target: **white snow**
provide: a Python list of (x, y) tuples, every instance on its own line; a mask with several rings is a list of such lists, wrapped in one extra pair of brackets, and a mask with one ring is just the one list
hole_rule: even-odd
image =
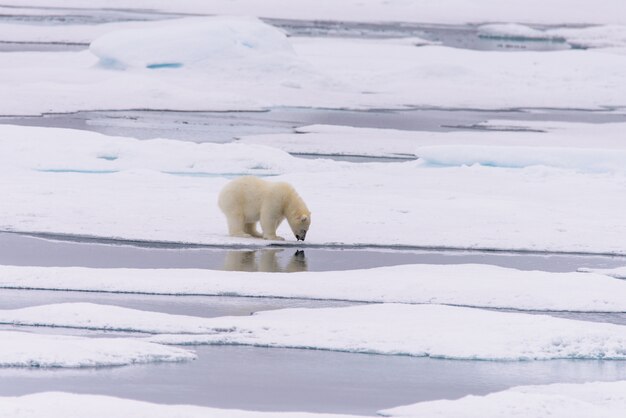
[(526, 39), (541, 41), (564, 41), (564, 39), (556, 36), (551, 36), (543, 30), (534, 29), (528, 26), (514, 23), (507, 23), (505, 24), (488, 24), (479, 26), (478, 29), (479, 36), (495, 38), (503, 38)]
[(469, 396), (456, 400), (444, 400), (425, 402), (379, 411), (380, 415), (394, 417), (453, 417), (480, 418), (513, 417), (554, 418), (615, 418), (622, 417), (626, 408), (626, 380), (616, 382), (596, 382), (580, 384), (560, 384), (529, 386), (521, 386), (483, 396)]
[[(68, 112), (87, 109), (150, 109), (205, 110), (261, 109), (278, 106), (341, 108), (402, 108), (408, 106), (424, 106), (470, 108), (491, 108), (539, 107), (600, 109), (605, 106), (625, 107), (626, 87), (624, 71), (626, 56), (610, 50), (572, 50), (549, 52), (526, 52), (474, 51), (438, 46), (416, 47), (404, 41), (281, 37), (277, 30), (256, 20), (217, 17), (200, 19), (191, 18), (174, 21), (137, 23), (104, 34), (100, 41), (94, 42), (92, 50), (127, 66), (127, 70), (115, 70), (99, 65), (100, 59), (88, 51), (74, 52), (17, 52), (0, 54), (0, 88), (7, 97), (20, 97), (19, 101), (0, 102), (0, 113), (4, 115), (30, 115), (48, 112)], [(218, 50), (215, 42), (191, 43), (189, 39), (195, 31), (222, 31), (229, 24), (238, 28), (229, 40), (248, 39), (251, 32), (259, 32), (271, 39), (258, 50), (241, 46)], [(169, 38), (170, 47), (143, 47), (144, 43), (159, 46), (158, 39), (167, 38), (169, 31), (181, 26), (188, 27), (191, 35), (181, 33)], [(144, 69), (150, 64), (171, 64), (176, 68)], [(143, 32), (151, 36), (145, 40), (138, 39)], [(211, 22), (206, 28), (198, 22)], [(122, 46), (127, 37), (129, 46)]]
[(439, 166), (457, 166), (478, 164), (486, 166), (517, 168), (533, 166), (546, 166), (587, 171), (626, 171), (626, 150), (602, 149), (550, 148), (525, 147), (471, 146), (455, 145), (453, 146), (442, 146), (420, 147), (416, 149), (416, 153), (424, 163)]
[[(598, 274), (568, 273), (552, 273), (536, 271), (525, 271), (485, 265), (408, 265), (361, 270), (293, 273), (288, 275), (187, 269), (104, 269), (0, 266), (0, 288), (65, 290), (180, 295), (216, 295), (341, 300), (360, 302), (388, 302), (417, 304), (430, 303), (492, 308), (506, 308), (522, 310), (626, 312), (626, 282)], [(38, 311), (34, 308), (24, 311), (0, 311), (0, 321), (12, 321), (24, 318), (22, 312)], [(236, 263), (240, 251), (234, 251), (227, 262)], [(159, 332), (168, 332), (164, 320), (159, 322)], [(49, 321), (58, 318), (56, 314), (42, 317)]]
[[(562, 418), (621, 418), (626, 407), (626, 381), (611, 382), (597, 382), (578, 384), (559, 384), (516, 387), (484, 396), (469, 396), (456, 400), (446, 400), (426, 402), (379, 411), (381, 415), (401, 418), (448, 417), (455, 416), (489, 418), (509, 417)], [(44, 392), (16, 397), (0, 397), (0, 415), (15, 418), (81, 418), (88, 416), (95, 418), (108, 418), (112, 416), (121, 416), (137, 418), (171, 418), (175, 417), (202, 418), (209, 416), (219, 418), (359, 418), (355, 415), (344, 415), (289, 412), (263, 412), (219, 409), (185, 405), (162, 405), (106, 396), (64, 393), (60, 392)]]
[(546, 33), (553, 36), (566, 38), (569, 43), (586, 47), (604, 48), (621, 47), (626, 47), (626, 25), (602, 25), (579, 28), (560, 28), (547, 30)]
[[(393, 47), (374, 40), (366, 41), (302, 38), (293, 40), (296, 52), (320, 72), (367, 93), (360, 99), (360, 103), (400, 103), (404, 105), (465, 108), (507, 108), (530, 107), (565, 108), (597, 108), (601, 106), (624, 106), (624, 100), (615, 93), (623, 92), (623, 72), (619, 71), (626, 57), (599, 50), (571, 50), (544, 52), (477, 51), (441, 46), (408, 47), (400, 45)], [(602, 82), (596, 77), (602, 73)]]
[(168, 332), (148, 337), (147, 341), (165, 344), (237, 344), (274, 347), (283, 347), (394, 355), (427, 356), (437, 358), (487, 360), (544, 360), (564, 358), (626, 360), (626, 326), (561, 319), (548, 316), (501, 312), (437, 305), (377, 304), (341, 308), (287, 309), (260, 312), (253, 315), (212, 318), (200, 318), (136, 310), (114, 306), (72, 303), (42, 306), (2, 312), (2, 322), (14, 324), (150, 332)]
[(175, 347), (170, 347), (130, 338), (92, 338), (7, 331), (0, 331), (0, 367), (60, 367), (64, 368), (118, 366), (141, 363), (160, 362), (174, 362), (195, 359), (195, 354), (187, 350)]
[[(528, 129), (532, 131), (500, 132), (496, 131), (444, 132), (407, 131), (318, 125), (299, 128), (295, 134), (277, 134), (249, 136), (230, 144), (197, 144), (168, 140), (139, 140), (121, 137), (112, 137), (90, 132), (65, 129), (27, 127), (0, 125), (0, 161), (4, 167), (13, 166), (43, 170), (104, 171), (110, 172), (139, 168), (166, 172), (206, 174), (240, 173), (269, 175), (299, 170), (313, 171), (343, 165), (327, 161), (314, 161), (292, 158), (279, 150), (296, 153), (351, 154), (394, 157), (418, 156), (426, 162), (441, 165), (467, 165), (478, 164), (508, 167), (521, 167), (540, 165), (578, 170), (603, 171), (623, 171), (626, 164), (626, 147), (620, 134), (626, 129), (625, 123), (590, 124), (534, 122), (492, 121), (481, 125), (488, 129)], [(234, 167), (233, 158), (240, 165)]]
[[(195, 17), (160, 21), (70, 25), (0, 23), (2, 42), (79, 43), (90, 48), (79, 52), (0, 52), (0, 115), (34, 115), (90, 109), (259, 110), (280, 106), (360, 109), (422, 107), (491, 109), (514, 108), (626, 108), (626, 15), (622, 0), (419, 0), (297, 1), (215, 0), (135, 0), (5, 0), (0, 13), (41, 16), (97, 12), (180, 13)], [(0, 230), (37, 231), (123, 239), (266, 246), (266, 241), (229, 238), (215, 198), (228, 179), (245, 174), (270, 176), (293, 183), (315, 214), (308, 244), (453, 247), (626, 254), (626, 147), (623, 143), (624, 123), (600, 125), (537, 122), (487, 121), (481, 127), (493, 130), (499, 124), (541, 132), (466, 132), (434, 133), (313, 126), (300, 129), (308, 134), (249, 137), (234, 145), (194, 144), (161, 139), (146, 141), (61, 129), (0, 126)], [(418, 265), (343, 272), (276, 274), (205, 271), (14, 267), (0, 265), (0, 288), (223, 295), (346, 300), (371, 304), (341, 308), (278, 310), (245, 317), (202, 318), (83, 303), (47, 305), (0, 311), (0, 321), (13, 329), (23, 325), (153, 333), (145, 338), (90, 338), (0, 330), (0, 367), (93, 367), (194, 359), (194, 353), (171, 344), (235, 344), (478, 360), (626, 359), (626, 326), (559, 319), (548, 316), (480, 310), (467, 307), (606, 312), (626, 312), (625, 269), (580, 269), (586, 273), (527, 272), (481, 265), (440, 266)], [(482, 416), (621, 417), (626, 407), (624, 382), (516, 388), (487, 396), (419, 404), (383, 412), (396, 416)], [(391, 23), (477, 24), (481, 36), (563, 42), (596, 49), (514, 53), (451, 48), (416, 39), (291, 38), (258, 18), (274, 18)], [(51, 393), (0, 399), (0, 417), (134, 416), (325, 417), (330, 415), (229, 411), (187, 406), (163, 406), (96, 396)], [(293, 158), (285, 152), (421, 157), (419, 161), (389, 164), (359, 164)]]
[(360, 418), (355, 415), (290, 412), (265, 412), (210, 408), (190, 405), (167, 405), (151, 403), (100, 395), (91, 395), (54, 392), (44, 392), (16, 397), (0, 397), (0, 416), (15, 418), (110, 418), (114, 417), (151, 418), (297, 418)]
[(205, 143), (199, 144), (181, 141), (160, 139), (148, 140), (140, 140), (124, 137), (111, 137), (96, 133), (81, 130), (0, 125), (0, 162), (5, 170), (10, 167), (44, 171), (116, 172), (135, 169), (150, 170), (167, 173), (206, 174), (223, 175), (231, 173), (266, 175), (278, 174), (306, 167), (313, 169), (320, 167), (319, 163), (297, 160), (282, 151), (264, 146), (250, 146), (233, 143), (223, 144)]
[[(623, 165), (608, 166), (610, 161), (618, 162), (626, 148), (622, 134), (626, 128), (624, 123), (591, 124), (587, 123), (494, 120), (477, 124), (474, 131), (433, 132), (429, 131), (410, 131), (390, 129), (358, 128), (346, 126), (318, 125), (299, 127), (294, 133), (253, 135), (243, 137), (237, 142), (273, 147), (292, 153), (378, 156), (385, 157), (423, 157), (423, 147), (444, 147), (440, 150), (467, 149), (489, 153), (496, 152), (500, 154), (507, 151), (503, 147), (516, 147), (509, 151), (516, 156), (518, 166), (540, 164), (567, 168), (582, 169), (602, 166), (606, 169), (622, 169)], [(532, 155), (517, 155), (518, 151), (522, 152), (532, 148)], [(468, 159), (465, 163), (469, 164), (481, 161)]]
[(74, 328), (115, 331), (124, 331), (150, 333), (208, 333), (213, 332), (206, 319), (197, 317), (144, 311), (114, 306), (102, 305), (90, 303), (63, 303), (59, 304), (44, 305), (12, 310), (0, 310), (0, 323), (12, 325), (25, 325)]
[(185, 13), (245, 15), (292, 19), (352, 21), (442, 23), (456, 24), (460, 23), (511, 22), (555, 24), (569, 24), (626, 23), (626, 18), (623, 13), (619, 13), (623, 8), (623, 2), (619, 0), (511, 0), (504, 2), (496, 0), (473, 0), (470, 4), (465, 0), (421, 0), (417, 3), (412, 0), (369, 0), (337, 2), (333, 0), (268, 0), (261, 2), (254, 0), (214, 0), (210, 1), (180, 0), (173, 2), (169, 0), (97, 0), (86, 2), (82, 0), (4, 0), (3, 5), (51, 7), (58, 6), (101, 9), (106, 8), (114, 8)]
[[(595, 252), (625, 254), (626, 214), (621, 208), (626, 204), (626, 180), (621, 172), (591, 173), (540, 166), (511, 169), (499, 167), (471, 166), (433, 168), (419, 162), (371, 164), (356, 164), (323, 160), (305, 160), (292, 157), (280, 151), (243, 144), (227, 145), (199, 145), (173, 141), (122, 141), (84, 132), (52, 129), (2, 127), (1, 159), (10, 161), (1, 169), (0, 193), (3, 197), (3, 209), (0, 215), (0, 229), (6, 230), (50, 232), (130, 239), (226, 244), (268, 245), (267, 241), (228, 237), (224, 219), (215, 202), (218, 194), (229, 178), (242, 174), (279, 175), (272, 179), (291, 182), (315, 215), (306, 244), (338, 243), (356, 245), (368, 244)], [(290, 229), (284, 223), (279, 230), (280, 235), (291, 237)], [(181, 171), (194, 177), (166, 173), (171, 171)], [(24, 139), (25, 152), (19, 150), (20, 138)], [(82, 137), (86, 143), (78, 145)]]
[(238, 70), (245, 68), (259, 72), (266, 71), (268, 77), (272, 75), (272, 71), (281, 70), (295, 71), (301, 66), (285, 34), (255, 18), (235, 17), (213, 17), (209, 18), (186, 19), (163, 23), (156, 27), (114, 31), (96, 39), (90, 44), (90, 51), (98, 57), (102, 66), (120, 69), (194, 68), (215, 72)]
[(626, 266), (612, 269), (590, 268), (580, 268), (578, 271), (605, 275), (619, 279), (626, 279)]
[(626, 326), (570, 320), (541, 315), (496, 312), (477, 309), (434, 305), (374, 304), (341, 308), (299, 309), (286, 309), (260, 312), (248, 317), (226, 317), (207, 319), (208, 323), (218, 332), (206, 335), (163, 334), (150, 337), (149, 341), (167, 344), (226, 344), (313, 349), (376, 354), (422, 356), (437, 358), (479, 360), (544, 360), (570, 358), (575, 359), (602, 359), (609, 360), (626, 359)]

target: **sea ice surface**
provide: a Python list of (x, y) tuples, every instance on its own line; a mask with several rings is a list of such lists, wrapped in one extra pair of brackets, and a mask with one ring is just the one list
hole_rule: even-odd
[(483, 396), (469, 396), (456, 400), (445, 400), (426, 402), (379, 411), (382, 416), (411, 418), (412, 417), (452, 417), (461, 416), (469, 418), (508, 417), (563, 418), (586, 418), (590, 417), (615, 418), (621, 417), (626, 409), (626, 380), (616, 382), (595, 382), (579, 384), (559, 384), (528, 386), (521, 386)]
[(427, 356), (434, 358), (513, 361), (521, 360), (580, 359), (598, 359), (613, 360), (626, 359), (626, 326), (570, 320), (541, 315), (496, 312), (477, 309), (436, 305), (374, 304), (339, 308), (301, 309), (288, 309), (260, 312), (252, 316), (212, 318), (206, 321), (218, 332), (208, 335), (155, 335), (148, 340), (166, 344), (238, 344), (267, 347), (282, 347), (393, 355)]
[(90, 51), (100, 59), (101, 65), (118, 69), (200, 68), (206, 71), (234, 71), (244, 68), (253, 68), (257, 71), (270, 71), (296, 64), (297, 58), (290, 43), (283, 32), (252, 17), (221, 17), (214, 17), (177, 20), (143, 28), (113, 31), (94, 40), (90, 46)]
[[(166, 344), (237, 344), (268, 347), (282, 347), (393, 355), (426, 356), (436, 358), (476, 360), (504, 360), (597, 359), (617, 360), (626, 359), (626, 326), (556, 318), (549, 316), (502, 312), (438, 305), (378, 304), (333, 308), (298, 308), (259, 312), (251, 316), (235, 316), (212, 318), (202, 318), (83, 303), (64, 303), (1, 312), (2, 322), (12, 324), (130, 331), (156, 333), (138, 343), (132, 339), (130, 344), (144, 344), (157, 350), (162, 349), (147, 342)], [(149, 352), (142, 361), (189, 359), (193, 355), (185, 350), (175, 349), (171, 353), (163, 346), (160, 358)], [(49, 353), (55, 358), (57, 350), (42, 350), (39, 346), (37, 354)], [(111, 339), (108, 344), (118, 344), (124, 349), (125, 340)], [(10, 364), (19, 362), (6, 355), (0, 357)], [(91, 344), (105, 348), (107, 343), (97, 340)], [(19, 347), (26, 344), (17, 339)]]
[[(125, 140), (86, 132), (47, 128), (5, 127), (0, 132), (6, 133), (0, 141), (0, 158), (6, 162), (1, 169), (0, 193), (5, 197), (0, 215), (0, 229), (82, 235), (107, 238), (230, 245), (237, 244), (265, 246), (269, 241), (228, 237), (224, 218), (216, 203), (218, 193), (230, 178), (245, 174), (276, 175), (272, 180), (290, 182), (311, 208), (314, 220), (306, 244), (413, 246), (584, 252), (625, 254), (626, 215), (624, 211), (626, 183), (621, 172), (593, 172), (545, 166), (509, 168), (474, 165), (434, 168), (421, 162), (357, 164), (327, 160), (306, 160), (293, 157), (280, 150), (248, 144), (196, 144), (170, 140)], [(292, 234), (284, 222), (278, 233), (288, 237)]]
[(514, 23), (496, 24), (490, 24), (482, 25), (478, 28), (479, 36), (501, 39), (515, 39), (541, 41), (554, 41), (565, 42), (564, 38), (551, 35), (542, 30), (532, 28), (528, 26)]
[(196, 357), (191, 351), (176, 347), (170, 347), (130, 338), (92, 338), (58, 335), (40, 334), (12, 331), (0, 331), (0, 367), (44, 367), (67, 368), (87, 367), (120, 366), (140, 363), (161, 362), (172, 362), (192, 360)]
[(588, 268), (580, 268), (579, 271), (605, 275), (620, 279), (626, 279), (626, 266), (612, 269)]
[[(588, 312), (626, 312), (626, 281), (598, 274), (572, 273), (552, 273), (537, 271), (525, 271), (485, 265), (405, 265), (362, 270), (292, 273), (288, 275), (187, 269), (107, 269), (0, 266), (0, 288), (37, 289), (179, 295), (216, 295), (337, 300), (380, 303), (441, 304), (503, 309)], [(0, 311), (0, 321), (15, 322), (28, 317), (28, 311), (40, 319), (51, 320), (59, 315), (40, 315), (38, 307), (23, 311)], [(159, 332), (166, 332), (165, 320), (159, 323)]]

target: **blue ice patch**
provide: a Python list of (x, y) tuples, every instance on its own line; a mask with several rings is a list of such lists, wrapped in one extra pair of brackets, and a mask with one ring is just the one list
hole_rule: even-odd
[(151, 69), (175, 68), (180, 68), (184, 65), (182, 63), (178, 63), (174, 62), (172, 63), (160, 63), (150, 64), (146, 65), (146, 68)]
[(98, 64), (101, 68), (109, 69), (114, 70), (125, 70), (126, 66), (117, 60), (113, 58), (104, 57), (106, 58), (101, 58)]
[(108, 161), (114, 161), (118, 159), (118, 156), (112, 155), (100, 155), (96, 158), (101, 159)]

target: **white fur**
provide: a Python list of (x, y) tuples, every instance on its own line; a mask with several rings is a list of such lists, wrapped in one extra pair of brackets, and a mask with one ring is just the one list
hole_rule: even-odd
[[(303, 240), (310, 225), (310, 212), (304, 202), (290, 184), (282, 182), (269, 182), (253, 176), (244, 176), (232, 181), (225, 186), (219, 195), (218, 204), (227, 219), (229, 232), (231, 236), (250, 237), (259, 237), (270, 240), (283, 240), (285, 239), (276, 235), (276, 231), (282, 220), (287, 219), (295, 236), (301, 236)], [(260, 221), (262, 234), (257, 231), (255, 224)]]

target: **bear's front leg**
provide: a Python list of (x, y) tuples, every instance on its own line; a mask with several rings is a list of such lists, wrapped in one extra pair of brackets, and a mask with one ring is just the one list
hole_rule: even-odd
[(260, 238), (263, 236), (257, 231), (256, 227), (256, 223), (246, 223), (244, 226), (244, 232), (255, 238)]
[(260, 222), (263, 233), (263, 239), (270, 240), (275, 240), (284, 241), (284, 238), (276, 235), (276, 231), (282, 219), (274, 214), (270, 211), (262, 211), (261, 216)]

